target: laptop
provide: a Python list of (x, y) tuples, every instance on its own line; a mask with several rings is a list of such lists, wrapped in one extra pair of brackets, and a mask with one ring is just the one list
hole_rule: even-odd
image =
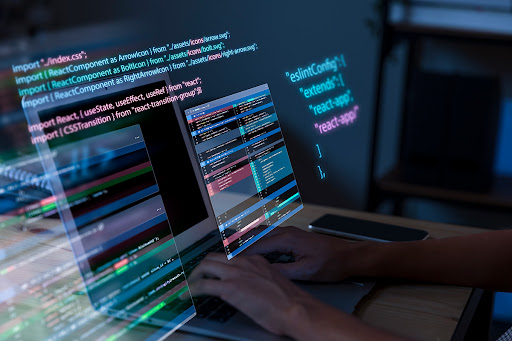
[[(167, 151), (160, 147), (173, 139), (166, 135), (172, 131), (173, 122), (165, 117), (165, 108), (148, 112), (144, 115), (129, 115), (134, 101), (166, 86), (164, 81), (135, 87), (137, 94), (131, 89), (86, 96), (78, 96), (66, 101), (56, 101), (45, 106), (26, 109), (29, 127), (54, 196), (45, 200), (42, 211), (57, 208), (67, 235), (93, 313), (75, 317), (80, 321), (69, 327), (72, 331), (77, 325), (85, 327), (80, 336), (93, 339), (118, 338), (142, 324), (150, 324), (158, 328), (146, 332), (146, 338), (159, 339), (171, 334), (196, 314), (171, 225), (177, 228), (196, 223), (203, 216), (199, 210), (195, 216), (188, 216), (183, 209), (184, 203), (179, 199), (197, 195), (190, 186), (187, 194), (163, 195), (174, 184), (166, 178), (167, 173), (186, 182), (194, 182), (192, 167), (184, 163), (177, 169), (167, 162)], [(99, 314), (111, 317), (98, 327), (94, 317)], [(176, 157), (187, 156), (184, 145), (175, 152)], [(151, 96), (152, 101), (162, 101), (168, 95)], [(173, 134), (178, 144), (181, 136)], [(170, 213), (165, 207), (173, 207)], [(195, 203), (191, 197), (189, 203)]]
[[(136, 79), (117, 85), (97, 86), (91, 84), (72, 90), (63, 90), (58, 101), (53, 95), (37, 107), (25, 107), (29, 125), (36, 127), (42, 122), (49, 122), (42, 117), (56, 108), (67, 108), (76, 113), (76, 102), (87, 101), (92, 111), (80, 113), (82, 120), (72, 116), (60, 119), (62, 123), (34, 132), (33, 139), (39, 138), (38, 147), (64, 144), (66, 139), (79, 140), (101, 136), (108, 141), (105, 135), (122, 131), (126, 134), (143, 136), (147, 160), (151, 165), (156, 184), (151, 193), (130, 204), (136, 206), (149, 198), (165, 212), (172, 231), (172, 239), (179, 252), (177, 256), (185, 274), (189, 274), (198, 263), (210, 252), (224, 252), (229, 259), (242, 254), (244, 250), (303, 207), (275, 113), (268, 85), (262, 85), (186, 110), (183, 116), (178, 104), (181, 100), (174, 94), (187, 93), (190, 98), (201, 93), (200, 85), (186, 86), (187, 82), (172, 84), (167, 73)], [(178, 327), (183, 331), (231, 340), (279, 340), (283, 338), (267, 332), (245, 316), (217, 298), (197, 297), (193, 299), (196, 313), (192, 313), (189, 306), (181, 308), (188, 313), (173, 325), (172, 332)], [(373, 283), (344, 282), (336, 284), (298, 283), (301, 287), (320, 300), (348, 313), (352, 313), (356, 305), (373, 287)], [(227, 105), (241, 109), (237, 112), (256, 113), (244, 127), (239, 127), (243, 146), (235, 151), (228, 145), (236, 142), (237, 137), (214, 139), (221, 136), (209, 127), (218, 128), (223, 121), (219, 110), (224, 110)], [(227, 154), (242, 151), (248, 157), (244, 166), (225, 162)], [(289, 255), (270, 254), (265, 256), (271, 262), (293, 262)], [(90, 216), (85, 225), (97, 224), (103, 217)], [(148, 322), (160, 326), (167, 321), (155, 318)], [(242, 176), (248, 172), (260, 175), (247, 178)], [(231, 174), (227, 182), (220, 179), (221, 175)], [(82, 257), (80, 264), (87, 263), (87, 257)], [(127, 318), (131, 316), (115, 314), (116, 317)], [(94, 306), (98, 299), (90, 299)], [(77, 122), (95, 122), (82, 125)], [(76, 122), (64, 122), (75, 118)], [(73, 215), (69, 221), (77, 221)], [(266, 226), (263, 230), (255, 227)]]

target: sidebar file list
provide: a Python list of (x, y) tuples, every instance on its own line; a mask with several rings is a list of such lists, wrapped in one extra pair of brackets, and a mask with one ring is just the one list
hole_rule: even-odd
[(300, 210), (303, 206), (268, 86), (266, 84), (203, 105), (186, 110), (187, 121), (189, 126), (200, 166), (228, 258), (231, 259), (257, 240)]

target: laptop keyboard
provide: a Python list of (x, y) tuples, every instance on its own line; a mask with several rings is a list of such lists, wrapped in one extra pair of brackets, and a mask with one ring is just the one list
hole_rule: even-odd
[(201, 253), (199, 255), (183, 264), (184, 271), (187, 276), (192, 272), (192, 271), (206, 255), (210, 253), (215, 252), (223, 251), (223, 248), (221, 243), (219, 242)]
[[(222, 323), (226, 322), (238, 312), (234, 307), (217, 297), (209, 296), (201, 296), (193, 298), (198, 318), (205, 319)], [(187, 277), (192, 271), (207, 254), (214, 252), (220, 252), (224, 253), (224, 249), (222, 243), (218, 242), (183, 265)], [(272, 252), (263, 256), (271, 263), (284, 263), (293, 262), (294, 260), (292, 256), (276, 252)]]

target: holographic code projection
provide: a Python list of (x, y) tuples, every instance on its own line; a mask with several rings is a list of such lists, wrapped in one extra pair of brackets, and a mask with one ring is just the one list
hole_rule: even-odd
[[(228, 43), (231, 36), (230, 31), (200, 37), (195, 37), (179, 42), (163, 43), (159, 46), (151, 46), (133, 51), (122, 52), (102, 58), (91, 60), (85, 50), (73, 54), (48, 57), (22, 64), (11, 65), (12, 73), (19, 97), (29, 96), (50, 91), (54, 93), (33, 100), (29, 98), (23, 102), (23, 108), (32, 107), (89, 92), (93, 92), (103, 87), (135, 81), (139, 79), (232, 57), (258, 50), (258, 44), (254, 42), (243, 46), (230, 47)], [(78, 87), (92, 81), (97, 81), (103, 79), (110, 79), (103, 84), (99, 83), (92, 87), (88, 86)]]
[[(42, 166), (40, 155), (31, 154), (2, 162), (0, 168), (0, 230), (2, 237), (0, 244), (0, 340), (45, 338), (49, 340), (78, 339), (95, 339), (112, 340), (123, 339), (127, 332), (136, 339), (145, 339), (149, 336), (162, 335), (176, 327), (155, 328), (155, 320), (158, 314), (174, 314), (172, 318), (165, 317), (161, 320), (174, 321), (190, 309), (190, 299), (176, 304), (166, 304), (182, 293), (185, 287), (176, 286), (176, 292), (169, 290), (169, 283), (186, 285), (179, 273), (145, 291), (147, 297), (156, 298), (158, 293), (168, 290), (169, 295), (146, 311), (138, 309), (143, 303), (138, 298), (117, 311), (138, 310), (137, 317), (133, 320), (106, 314), (92, 306), (80, 272), (66, 236), (67, 232), (57, 212), (57, 199), (47, 182), (49, 178)], [(36, 55), (13, 63), (2, 71), (10, 90), (10, 108), (22, 107), (26, 112), (83, 100), (84, 96), (94, 97), (103, 95), (106, 88), (138, 84), (139, 80), (146, 79), (196, 66), (219, 62), (224, 59), (241, 57), (258, 51), (258, 44), (252, 41), (234, 42), (230, 32), (221, 30), (207, 35), (140, 45), (116, 45), (116, 49), (99, 47), (69, 49), (40, 56)], [(153, 84), (113, 98), (101, 98), (78, 104), (74, 108), (36, 122), (23, 122), (22, 128), (28, 135), (28, 144), (39, 148), (46, 144), (59, 144), (99, 130), (108, 132), (110, 126), (129, 125), (129, 122), (151, 116), (155, 125), (166, 126), (161, 119), (168, 119), (168, 115), (159, 115), (165, 110), (172, 110), (172, 103), (185, 101), (203, 95), (204, 79), (193, 74), (184, 76), (178, 72), (172, 84)], [(117, 262), (102, 270), (111, 272), (117, 276), (130, 275), (124, 254), (115, 257)], [(127, 251), (136, 250), (130, 257), (145, 252), (165, 239), (153, 235)], [(82, 204), (107, 197), (104, 189), (76, 200)], [(157, 275), (174, 263), (167, 257), (149, 269)], [(76, 174), (88, 175), (88, 168), (82, 167)], [(151, 259), (149, 253), (134, 262)], [(101, 150), (104, 155), (115, 155), (107, 150)], [(97, 233), (106, 232), (99, 225)], [(91, 158), (86, 149), (84, 159)], [(113, 283), (104, 279), (105, 286)], [(148, 240), (154, 241), (150, 246)]]
[[(314, 122), (312, 126), (317, 136), (322, 136), (340, 131), (342, 127), (350, 126), (357, 120), (360, 108), (356, 102), (352, 91), (345, 81), (343, 74), (343, 70), (347, 68), (346, 57), (343, 54), (331, 57), (328, 57), (323, 60), (298, 67), (290, 71), (285, 72), (286, 78), (290, 80), (291, 84), (296, 87), (309, 111), (314, 118)], [(324, 161), (320, 142), (313, 146), (319, 162), (317, 165), (318, 173), (321, 180), (325, 179), (327, 175), (322, 169), (320, 161)]]
[[(186, 98), (191, 98), (202, 94), (202, 89), (200, 85), (202, 81), (200, 77), (196, 77), (195, 79), (171, 85), (164, 85), (143, 93), (131, 94), (120, 100), (114, 101), (107, 101), (72, 112), (65, 115), (57, 116), (41, 122), (28, 125), (28, 130), (32, 135), (31, 140), (32, 144), (44, 143), (51, 140), (69, 135), (103, 124), (111, 122), (150, 110), (161, 106), (168, 105), (179, 100), (183, 101)], [(174, 91), (182, 91), (179, 95), (174, 94)], [(53, 92), (48, 95), (53, 96)]]

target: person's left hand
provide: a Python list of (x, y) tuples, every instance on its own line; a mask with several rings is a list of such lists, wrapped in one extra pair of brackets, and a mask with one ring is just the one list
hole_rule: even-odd
[(191, 291), (194, 296), (201, 295), (210, 295), (219, 297), (247, 315), (267, 330), (275, 334), (292, 336), (290, 330), (297, 330), (297, 326), (289, 325), (301, 319), (305, 313), (305, 306), (316, 300), (308, 294), (299, 288), (274, 269), (270, 265), (263, 257), (258, 255), (248, 256), (241, 256), (228, 260), (224, 254), (210, 254), (199, 264), (189, 277)]

